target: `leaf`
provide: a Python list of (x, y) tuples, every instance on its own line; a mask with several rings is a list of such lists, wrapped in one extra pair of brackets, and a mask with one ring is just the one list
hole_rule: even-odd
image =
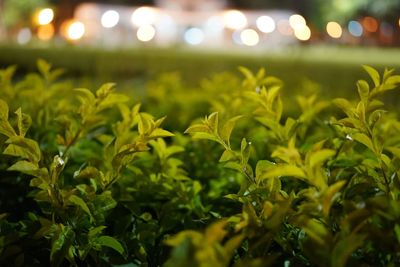
[(202, 124), (196, 124), (191, 126), (183, 133), (191, 133), (204, 132), (209, 133), (209, 129), (206, 125)]
[(51, 64), (50, 64), (46, 61), (42, 59), (38, 59), (37, 62), (37, 67), (39, 71), (44, 77), (48, 77), (51, 67)]
[(207, 133), (203, 132), (197, 132), (192, 135), (192, 138), (197, 139), (205, 139), (215, 141), (219, 143), (221, 142), (212, 134)]
[(350, 233), (352, 234), (346, 236), (338, 241), (334, 248), (333, 248), (331, 256), (331, 267), (342, 267), (346, 266), (346, 263), (348, 259), (355, 250), (363, 244), (366, 237), (367, 236), (357, 234), (355, 233)]
[(322, 149), (313, 153), (312, 154), (310, 157), (310, 167), (313, 168), (318, 165), (322, 164), (337, 153), (336, 152), (335, 150), (326, 149)]
[(263, 176), (262, 175), (268, 171), (271, 167), (275, 166), (275, 164), (274, 163), (267, 160), (260, 160), (257, 162), (256, 169), (256, 177), (257, 181), (258, 181), (262, 180), (259, 178)]
[(129, 99), (126, 95), (120, 94), (110, 94), (98, 104), (97, 111), (100, 111), (111, 107), (116, 106), (121, 103), (127, 102)]
[(158, 129), (153, 130), (149, 136), (149, 137), (153, 138), (157, 138), (168, 137), (174, 136), (174, 134), (166, 130), (160, 128), (156, 128)]
[(114, 90), (115, 86), (115, 83), (106, 83), (102, 85), (101, 86), (96, 92), (96, 96), (99, 98), (105, 98), (110, 95), (110, 93)]
[(76, 92), (80, 93), (81, 97), (79, 97), (79, 99), (83, 105), (84, 104), (94, 105), (94, 103), (96, 99), (94, 94), (89, 90), (85, 88), (78, 88), (73, 90), (78, 91)]
[(247, 142), (245, 138), (243, 138), (241, 142), (241, 163), (242, 165), (246, 165), (249, 159), (250, 155), (251, 142)]
[(113, 249), (123, 256), (124, 253), (124, 249), (120, 242), (114, 238), (110, 236), (101, 236), (96, 240), (101, 246), (105, 246)]
[(353, 112), (353, 108), (351, 104), (347, 99), (341, 98), (337, 98), (333, 100), (333, 103), (341, 109), (345, 113), (350, 117), (352, 116)]
[(329, 212), (332, 204), (335, 199), (338, 195), (338, 193), (341, 189), (346, 183), (346, 181), (342, 180), (343, 181), (339, 181), (332, 185), (325, 191), (323, 200), (322, 205), (322, 207), (323, 213), (326, 218), (329, 216)]
[(9, 108), (7, 102), (3, 101), (5, 100), (0, 99), (0, 120), (4, 120), (6, 121), (8, 120)]
[(233, 128), (234, 128), (237, 121), (238, 120), (242, 118), (244, 116), (238, 115), (240, 116), (236, 116), (228, 120), (223, 126), (220, 132), (220, 136), (223, 140), (229, 144), (230, 142), (230, 138)]
[(5, 142), (9, 144), (10, 144), (5, 150), (3, 153), (9, 155), (15, 156), (19, 156), (23, 158), (28, 159), (32, 162), (36, 163), (40, 161), (41, 157), (41, 151), (37, 142), (31, 139), (26, 138), (18, 136), (15, 136), (10, 138)]
[(27, 161), (18, 161), (7, 169), (9, 171), (17, 171), (30, 175), (36, 176), (38, 173), (39, 168), (38, 167), (37, 165)]
[(366, 135), (362, 133), (354, 133), (356, 134), (352, 134), (351, 137), (358, 142), (365, 145), (366, 146), (372, 151), (375, 152), (375, 149), (373, 144), (370, 138)]
[(363, 80), (359, 80), (357, 83), (358, 92), (361, 100), (365, 102), (368, 101), (369, 95), (369, 86), (367, 82)]
[(83, 199), (75, 195), (71, 195), (69, 198), (69, 201), (77, 206), (78, 206), (89, 215), (91, 220), (93, 219), (92, 215), (89, 208)]
[(299, 178), (306, 179), (306, 175), (303, 169), (300, 168), (296, 166), (287, 164), (277, 164), (279, 165), (275, 165), (269, 169), (270, 170), (259, 178), (261, 179), (265, 179), (277, 177), (287, 177), (285, 176), (291, 177), (295, 177)]
[(364, 70), (368, 73), (372, 80), (376, 88), (377, 87), (380, 85), (380, 76), (378, 72), (373, 68), (367, 65), (363, 65)]
[(0, 133), (10, 138), (17, 135), (15, 131), (8, 121), (9, 120), (4, 120), (0, 119)]
[(21, 108), (20, 108), (14, 113), (17, 115), (17, 119), (19, 134), (20, 136), (24, 137), (27, 131), (31, 125), (32, 121), (31, 117), (26, 114), (22, 113)]
[(245, 237), (245, 235), (244, 234), (240, 234), (233, 237), (227, 241), (226, 242), (223, 246), (226, 254), (226, 261), (229, 262), (229, 261), (233, 256), (235, 251), (242, 243)]
[(400, 158), (400, 148), (396, 147), (387, 147), (386, 149), (392, 153), (394, 157), (398, 158), (399, 160)]
[(234, 151), (230, 150), (225, 150), (221, 156), (219, 160), (219, 162), (224, 162), (236, 159), (236, 155), (235, 155)]
[(219, 133), (218, 132), (218, 112), (214, 112), (207, 117), (206, 122), (213, 132), (215, 134)]
[(58, 227), (58, 231), (54, 236), (52, 242), (50, 258), (51, 263), (52, 261), (52, 266), (59, 266), (68, 253), (68, 251), (72, 244), (75, 238), (75, 234), (71, 228), (67, 226), (61, 225), (59, 226)]
[(103, 232), (103, 230), (107, 228), (106, 226), (99, 226), (97, 227), (91, 228), (89, 231), (88, 235), (89, 239), (95, 238), (97, 235)]
[(247, 68), (240, 66), (238, 68), (240, 72), (244, 75), (246, 79), (253, 81), (255, 80), (255, 78), (251, 71)]

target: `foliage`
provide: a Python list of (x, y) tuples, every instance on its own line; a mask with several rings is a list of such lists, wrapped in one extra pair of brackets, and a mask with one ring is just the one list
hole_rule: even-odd
[[(358, 101), (337, 98), (332, 101), (322, 100), (314, 93), (296, 97), (301, 113), (288, 115), (280, 94), (284, 82), (260, 69), (256, 74), (241, 66), (242, 81), (231, 74), (221, 74), (204, 81), (201, 86), (206, 93), (184, 96), (185, 89), (177, 76), (167, 75), (155, 80), (145, 106), (155, 117), (117, 91), (114, 84), (108, 83), (93, 91), (83, 88), (74, 89), (70, 81), (59, 81), (63, 71), (40, 59), (37, 63), (38, 73), (31, 73), (16, 82), (12, 79), (17, 69), (12, 66), (0, 71), (0, 173), (0, 261), (3, 266), (43, 265), (148, 266), (361, 266), (399, 266), (400, 234), (400, 123), (396, 113), (387, 110), (380, 98), (400, 85), (400, 76), (387, 68), (382, 74), (368, 66), (363, 66), (371, 81), (361, 80), (357, 82)], [(163, 129), (162, 124), (172, 119), (168, 124), (173, 127), (194, 120), (184, 135), (173, 128)], [(194, 118), (209, 109), (211, 114), (199, 119)], [(168, 113), (169, 119), (159, 118), (163, 112)]]

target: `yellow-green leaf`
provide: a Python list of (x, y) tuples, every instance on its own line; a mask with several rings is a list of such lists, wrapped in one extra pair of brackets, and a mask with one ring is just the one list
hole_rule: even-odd
[(304, 179), (306, 178), (306, 174), (305, 174), (304, 170), (296, 166), (288, 164), (280, 164), (274, 166), (269, 169), (267, 173), (263, 174), (260, 178), (261, 179), (265, 179), (277, 177), (286, 177), (284, 176), (293, 177)]
[(312, 155), (310, 157), (310, 167), (313, 168), (318, 165), (322, 164), (330, 158), (335, 155), (336, 152), (333, 150), (327, 149), (323, 149), (312, 153)]
[(366, 135), (362, 133), (354, 133), (356, 134), (352, 134), (351, 137), (358, 142), (365, 145), (366, 146), (372, 151), (375, 152), (375, 149), (373, 144), (370, 138)]
[(69, 201), (77, 206), (78, 206), (85, 212), (90, 216), (91, 220), (93, 219), (92, 215), (89, 208), (83, 199), (75, 195), (71, 195), (69, 198)]
[(378, 72), (373, 68), (367, 65), (363, 65), (364, 70), (368, 73), (372, 80), (376, 88), (377, 87), (380, 85), (380, 76)]
[(234, 128), (237, 121), (238, 120), (244, 116), (235, 116), (227, 121), (223, 126), (220, 132), (220, 136), (223, 140), (229, 144), (230, 140), (230, 138), (233, 128)]
[(95, 241), (102, 246), (105, 246), (113, 249), (119, 253), (119, 254), (123, 255), (124, 251), (124, 249), (120, 242), (114, 238), (110, 236), (101, 236)]

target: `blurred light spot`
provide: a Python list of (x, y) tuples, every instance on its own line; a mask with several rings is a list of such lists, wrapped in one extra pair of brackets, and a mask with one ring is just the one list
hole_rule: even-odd
[(101, 18), (101, 23), (103, 27), (107, 28), (111, 28), (117, 25), (119, 21), (120, 17), (118, 12), (114, 10), (109, 10), (105, 12), (104, 12)]
[(393, 34), (394, 30), (392, 26), (391, 24), (390, 26), (390, 24), (386, 22), (382, 22), (380, 26), (380, 30), (383, 35), (387, 37), (391, 37)]
[(283, 35), (285, 35), (289, 36), (293, 34), (293, 29), (290, 25), (288, 20), (280, 20), (279, 22), (278, 20), (277, 27), (278, 31)]
[(79, 21), (74, 21), (69, 24), (67, 28), (67, 38), (71, 40), (78, 40), (82, 38), (84, 36), (85, 32), (85, 27), (83, 23)]
[(138, 27), (146, 25), (154, 24), (157, 20), (158, 16), (158, 10), (154, 8), (150, 7), (139, 7), (133, 12), (131, 17), (131, 21), (134, 25)]
[(17, 42), (22, 45), (27, 43), (31, 40), (32, 36), (31, 30), (28, 28), (22, 28), (18, 33), (17, 38)]
[(42, 25), (38, 27), (37, 31), (37, 35), (40, 40), (46, 41), (51, 39), (54, 35), (55, 30), (53, 25), (51, 24), (45, 24), (47, 25)]
[(348, 30), (350, 34), (356, 37), (358, 37), (362, 36), (363, 32), (363, 30), (362, 26), (359, 22), (355, 21), (350, 21), (348, 24)]
[(242, 31), (240, 35), (240, 40), (241, 38), (242, 43), (248, 46), (254, 46), (258, 44), (259, 42), (259, 36), (257, 32), (255, 30), (251, 29), (246, 29)]
[(216, 16), (211, 16), (213, 17), (208, 18), (206, 22), (206, 28), (207, 32), (215, 33), (219, 33), (223, 31), (224, 27), (224, 23), (222, 19), (220, 17)]
[(270, 16), (260, 16), (256, 21), (257, 28), (262, 32), (266, 33), (270, 33), (274, 31), (276, 27), (275, 22)]
[(375, 18), (371, 17), (364, 17), (362, 21), (362, 25), (365, 29), (366, 31), (371, 32), (376, 32), (378, 29), (378, 22)]
[(142, 27), (141, 25), (137, 31), (137, 37), (140, 41), (145, 42), (147, 42), (151, 40), (155, 37), (155, 32), (156, 34), (155, 28), (151, 25), (143, 25)]
[(165, 41), (175, 41), (178, 33), (178, 29), (176, 24), (174, 20), (170, 15), (166, 14), (162, 14), (159, 18), (156, 26), (158, 35), (159, 38)]
[(248, 22), (246, 17), (241, 11), (235, 10), (230, 10), (223, 13), (223, 21), (226, 28), (234, 30), (242, 29), (246, 27)]
[(302, 26), (304, 27), (299, 27), (295, 28), (294, 34), (296, 38), (302, 41), (306, 41), (310, 39), (311, 37), (311, 31), (309, 27), (305, 25)]
[(326, 30), (329, 36), (333, 38), (340, 38), (342, 35), (342, 29), (339, 23), (331, 21), (332, 22), (328, 22), (326, 26)]
[(289, 21), (290, 26), (295, 30), (297, 28), (301, 28), (305, 26), (306, 25), (306, 21), (304, 17), (298, 14), (295, 14), (290, 16)]
[(51, 23), (54, 18), (54, 14), (53, 10), (49, 8), (44, 8), (46, 9), (42, 9), (38, 14), (38, 24), (41, 25), (45, 25)]
[(204, 41), (204, 34), (202, 30), (198, 28), (189, 28), (184, 34), (184, 40), (188, 43), (192, 45), (197, 45)]

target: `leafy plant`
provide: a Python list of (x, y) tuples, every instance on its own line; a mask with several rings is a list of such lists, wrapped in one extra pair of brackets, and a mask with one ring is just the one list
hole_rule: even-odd
[[(242, 82), (232, 74), (220, 74), (204, 81), (201, 86), (208, 97), (201, 93), (185, 97), (185, 87), (176, 75), (166, 75), (155, 81), (142, 107), (151, 111), (155, 105), (161, 108), (154, 114), (169, 113), (169, 122), (164, 117), (156, 118), (118, 91), (111, 82), (94, 91), (84, 88), (74, 88), (71, 82), (59, 79), (63, 71), (52, 67), (48, 62), (38, 60), (38, 73), (31, 73), (14, 83), (15, 66), (0, 71), (0, 169), (0, 263), (5, 266), (41, 265), (150, 266), (352, 266), (395, 266), (399, 264), (400, 232), (400, 170), (400, 124), (396, 113), (386, 109), (379, 97), (400, 85), (400, 76), (387, 68), (382, 74), (368, 66), (363, 66), (372, 81), (357, 81), (359, 99), (355, 101), (339, 98), (332, 101), (322, 100), (315, 93), (296, 97), (301, 113), (288, 115), (280, 94), (284, 83), (262, 69), (255, 73), (243, 67), (239, 69), (244, 77)], [(189, 120), (194, 120), (184, 135), (171, 126), (179, 128)], [(208, 109), (210, 114), (199, 119), (194, 117)], [(163, 102), (167, 95), (174, 99), (173, 103)], [(193, 105), (200, 109), (190, 110)]]

